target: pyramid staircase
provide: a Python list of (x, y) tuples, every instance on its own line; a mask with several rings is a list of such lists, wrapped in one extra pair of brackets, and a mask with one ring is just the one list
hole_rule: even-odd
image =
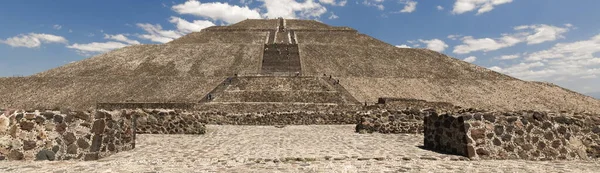
[(264, 46), (264, 50), (261, 70), (261, 74), (241, 75), (235, 75), (226, 79), (202, 99), (198, 109), (203, 110), (235, 110), (242, 112), (289, 110), (328, 110), (339, 108), (348, 109), (348, 107), (355, 107), (360, 104), (355, 98), (333, 79), (328, 76), (305, 76), (301, 75), (301, 63), (295, 36), (294, 31), (286, 31), (285, 26), (285, 21), (279, 18), (279, 26), (277, 30), (270, 31), (267, 42)]

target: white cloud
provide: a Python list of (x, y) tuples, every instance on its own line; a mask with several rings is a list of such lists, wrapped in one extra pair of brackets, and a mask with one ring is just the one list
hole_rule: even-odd
[(119, 42), (114, 42), (110, 41), (112, 42), (103, 42), (105, 43), (94, 42), (86, 44), (78, 44), (76, 43), (72, 45), (67, 46), (67, 48), (74, 49), (75, 49), (82, 55), (89, 56), (93, 53), (100, 53), (107, 52), (111, 50), (124, 47), (129, 45)]
[(597, 78), (597, 75), (589, 75), (580, 77), (582, 79), (592, 79)]
[(508, 3), (510, 3), (514, 0), (456, 0), (455, 5), (454, 3), (453, 13), (456, 14), (460, 14), (471, 11), (476, 10), (478, 15), (483, 13), (488, 12), (493, 10), (495, 6)]
[(441, 10), (439, 11), (444, 10), (444, 7), (438, 5), (436, 8), (438, 9), (436, 10)]
[(197, 16), (209, 18), (213, 20), (220, 20), (230, 24), (235, 23), (247, 19), (258, 19), (262, 18), (258, 11), (251, 9), (247, 6), (242, 7), (234, 5), (229, 5), (228, 3), (214, 2), (206, 3), (202, 3), (196, 0), (191, 0), (182, 4), (174, 5), (172, 8), (174, 11), (180, 14), (189, 14)]
[(163, 30), (161, 25), (157, 24), (155, 25), (144, 23), (138, 23), (137, 26), (141, 28), (147, 32), (147, 34), (143, 34), (138, 36), (139, 38), (146, 39), (150, 40), (154, 42), (165, 43), (172, 41), (172, 40), (180, 37), (184, 35), (180, 32), (172, 30)]
[(330, 19), (336, 19), (340, 17), (336, 15), (335, 15), (332, 11), (331, 14), (329, 18)]
[(73, 32), (70, 28), (68, 32), (71, 33)]
[(503, 48), (512, 46), (518, 43), (522, 42), (522, 40), (516, 37), (508, 35), (504, 35), (503, 37), (497, 39), (487, 38), (476, 39), (471, 36), (467, 36), (462, 38), (463, 44), (455, 46), (453, 53), (460, 54), (464, 54), (476, 51), (482, 51), (486, 52), (496, 50)]
[(404, 8), (399, 12), (403, 13), (411, 13), (415, 11), (416, 10), (417, 2), (415, 1), (409, 0), (403, 1), (405, 0), (401, 1), (400, 2), (405, 4)]
[(561, 28), (559, 27), (542, 24), (540, 25), (527, 25), (519, 26), (515, 27), (515, 30), (521, 30), (530, 29), (535, 30), (535, 34), (527, 36), (526, 41), (527, 39), (527, 44), (537, 44), (542, 43), (548, 41), (553, 41), (559, 38), (564, 38), (563, 34), (570, 30), (568, 29), (569, 28), (574, 26), (567, 24), (567, 28)]
[[(461, 39), (463, 43), (460, 45), (455, 46), (453, 53), (464, 54), (476, 51), (483, 51), (485, 52), (497, 50), (503, 48), (510, 47), (522, 42), (527, 42), (527, 44), (537, 44), (549, 41), (553, 41), (559, 38), (564, 38), (563, 34), (567, 32), (569, 28), (562, 28), (554, 26), (541, 24), (543, 25), (526, 25), (514, 27), (514, 31), (519, 31), (518, 33), (508, 34), (502, 34), (502, 37), (498, 38), (481, 38), (477, 39), (470, 36), (466, 36)], [(447, 38), (455, 38), (455, 36), (451, 35)]]
[(268, 12), (263, 15), (269, 18), (276, 18), (280, 17), (287, 18), (309, 18), (313, 17), (314, 18), (319, 17), (327, 11), (327, 9), (317, 2), (314, 2), (314, 0), (307, 0), (302, 3), (297, 2), (294, 0), (260, 0), (264, 2), (263, 8), (264, 6)]
[(457, 40), (458, 38), (462, 36), (463, 35), (448, 35), (447, 38), (453, 40)]
[(197, 32), (203, 29), (211, 26), (215, 26), (215, 24), (207, 20), (194, 20), (193, 22), (189, 22), (184, 19), (176, 17), (171, 17), (170, 22), (175, 24), (178, 30), (184, 33), (186, 33)]
[(11, 46), (12, 47), (18, 47), (35, 48), (39, 47), (43, 43), (60, 43), (67, 44), (68, 40), (61, 36), (59, 36), (48, 34), (28, 33), (30, 34), (21, 34), (17, 36), (12, 37), (5, 40), (0, 40), (0, 43), (3, 43)]
[(207, 27), (214, 26), (214, 23), (206, 20), (194, 20), (192, 23), (186, 20), (178, 17), (171, 17), (169, 22), (176, 25), (177, 30), (163, 30), (162, 26), (158, 24), (154, 25), (146, 23), (138, 23), (137, 26), (141, 28), (147, 32), (147, 34), (138, 35), (139, 38), (150, 40), (154, 42), (162, 43), (166, 43), (171, 41), (184, 35), (189, 33), (199, 31)]
[(499, 57), (495, 58), (497, 59), (506, 60), (516, 59), (520, 57), (520, 55), (518, 54), (515, 54), (511, 55), (503, 55)]
[(600, 80), (595, 80), (600, 74), (600, 34), (589, 39), (575, 42), (565, 43), (559, 43), (546, 50), (530, 53), (526, 53), (522, 55), (523, 59), (519, 64), (509, 65), (503, 68), (498, 66), (492, 67), (490, 69), (511, 75), (525, 80), (550, 81), (560, 83), (565, 86), (571, 86), (574, 88), (583, 90), (583, 84), (600, 86)]
[(444, 41), (437, 39), (427, 40), (423, 40), (419, 39), (419, 42), (426, 44), (426, 46), (428, 49), (440, 52), (443, 52), (448, 46)]
[(53, 28), (57, 30), (59, 30), (63, 27), (60, 25), (56, 24), (52, 26), (54, 27)]
[[(576, 64), (579, 65), (586, 65), (585, 63), (593, 63), (587, 65), (600, 64), (600, 57), (595, 57), (594, 55), (600, 52), (600, 34), (595, 36), (590, 39), (571, 43), (559, 43), (547, 50), (540, 51), (531, 53), (526, 56), (525, 60), (530, 61), (548, 60), (555, 59), (564, 60), (568, 60), (572, 63), (578, 62), (582, 64)], [(590, 62), (584, 62), (588, 60)]]
[(140, 44), (140, 42), (136, 40), (132, 40), (126, 37), (125, 35), (121, 34), (113, 35), (105, 34), (104, 40), (105, 39), (114, 40), (126, 43), (131, 45), (135, 45)]
[[(134, 40), (127, 38), (125, 34), (118, 34), (114, 35), (104, 34), (104, 39), (110, 40), (114, 40), (116, 41), (100, 42), (95, 42), (83, 44), (80, 44), (76, 43), (65, 47), (76, 50), (78, 54), (85, 56), (91, 56), (98, 53), (102, 53), (106, 52), (131, 45), (135, 45), (140, 44), (140, 42), (136, 40)], [(117, 41), (119, 42), (114, 42)]]
[(343, 0), (336, 3), (336, 0), (319, 0), (320, 3), (327, 4), (335, 6), (345, 6), (345, 5), (347, 2), (347, 0)]
[(363, 3), (364, 5), (369, 6), (374, 6), (378, 8), (380, 10), (384, 10), (385, 8), (386, 7), (382, 4), (384, 0), (364, 0)]
[(410, 46), (403, 44), (401, 45), (396, 45), (397, 48), (412, 48)]
[(475, 56), (470, 56), (466, 58), (463, 60), (463, 61), (471, 63), (475, 62), (477, 59)]

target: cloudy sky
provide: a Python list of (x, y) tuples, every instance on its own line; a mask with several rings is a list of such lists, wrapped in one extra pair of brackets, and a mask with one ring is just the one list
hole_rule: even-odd
[(600, 92), (600, 9), (600, 0), (579, 0), (575, 1), (559, 0), (227, 0), (223, 1), (193, 0), (162, 1), (156, 0), (134, 1), (119, 1), (115, 0), (93, 1), (68, 0), (54, 1), (39, 0), (35, 1), (5, 0), (0, 3), (0, 76), (24, 76), (33, 74), (129, 45), (142, 44), (160, 44), (213, 25), (228, 25), (249, 18), (275, 18), (280, 17), (318, 20), (331, 25), (351, 27), (376, 38), (399, 47), (428, 48), (468, 62), (526, 80), (547, 81), (583, 93)]

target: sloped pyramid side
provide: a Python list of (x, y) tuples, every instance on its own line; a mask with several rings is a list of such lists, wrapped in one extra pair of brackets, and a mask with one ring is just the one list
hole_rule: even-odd
[[(277, 25), (277, 20), (248, 20), (229, 26), (210, 27), (200, 32), (192, 33), (166, 44), (131, 46), (46, 71), (29, 77), (15, 78), (0, 78), (0, 107), (9, 108), (30, 108), (34, 106), (85, 108), (93, 107), (96, 102), (121, 102), (126, 100), (145, 101), (169, 101), (194, 102), (205, 95), (228, 76), (238, 73), (260, 73), (264, 44), (268, 37), (269, 30), (274, 30)], [(290, 30), (294, 30), (297, 39), (303, 75), (319, 76), (324, 74), (336, 77), (352, 95), (361, 102), (373, 102), (379, 97), (400, 97), (449, 102), (459, 106), (498, 109), (519, 109), (592, 111), (600, 113), (600, 101), (553, 85), (523, 81), (432, 51), (421, 49), (408, 49), (398, 48), (358, 32), (348, 27), (332, 27), (316, 21), (296, 20), (286, 20), (286, 24)]]

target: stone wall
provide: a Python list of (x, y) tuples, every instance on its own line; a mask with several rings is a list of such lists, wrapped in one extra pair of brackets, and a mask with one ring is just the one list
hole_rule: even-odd
[(466, 123), (465, 126), (468, 130), (468, 157), (475, 157), (497, 159), (517, 159), (540, 160), (569, 159), (577, 159), (600, 158), (600, 140), (598, 136), (600, 133), (600, 118), (596, 115), (577, 115), (564, 113), (559, 114), (529, 111), (531, 112), (499, 113), (495, 112), (491, 113), (486, 113), (470, 114), (464, 115)]
[(211, 124), (242, 125), (314, 125), (337, 124), (356, 124), (357, 120), (361, 116), (359, 112), (309, 112), (299, 111), (297, 112), (263, 112), (253, 113), (231, 114), (223, 112), (194, 112), (193, 115), (203, 123)]
[(534, 160), (579, 159), (600, 158), (600, 119), (598, 115), (563, 113), (551, 113), (531, 111), (507, 112), (475, 112), (460, 112), (454, 115), (446, 114), (439, 116), (430, 116), (425, 118), (425, 147), (437, 151), (461, 155), (471, 158), (482, 159), (521, 159)]
[(132, 117), (122, 116), (116, 116), (104, 111), (84, 112), (73, 112), (47, 111), (43, 112), (35, 111), (7, 111), (0, 116), (0, 160), (96, 160), (100, 158), (106, 157), (114, 153), (129, 150), (135, 148), (135, 135), (133, 129), (135, 128)]
[(455, 154), (461, 155), (466, 152), (466, 131), (464, 121), (464, 117), (460, 116), (453, 116), (452, 114), (446, 113), (439, 115), (434, 112), (424, 118), (424, 147), (427, 148), (444, 153)]
[(426, 117), (435, 112), (425, 111), (423, 112), (418, 110), (412, 109), (401, 110), (399, 111), (380, 109), (376, 109), (374, 110), (368, 111), (362, 114), (362, 116), (356, 127), (356, 132), (363, 133), (371, 133), (375, 132), (384, 133), (423, 133), (424, 128), (423, 125), (423, 118)]
[(173, 102), (155, 102), (157, 103), (149, 102), (123, 102), (119, 103), (97, 103), (96, 105), (96, 109), (116, 110), (119, 109), (135, 109), (139, 108), (146, 109), (192, 109), (195, 105), (195, 103)]
[(141, 134), (204, 134), (206, 131), (206, 127), (201, 121), (198, 116), (193, 116), (191, 113), (179, 110), (151, 109), (140, 109), (134, 110), (128, 109), (130, 110), (121, 110), (122, 114), (132, 117), (135, 117), (136, 121), (136, 133)]

